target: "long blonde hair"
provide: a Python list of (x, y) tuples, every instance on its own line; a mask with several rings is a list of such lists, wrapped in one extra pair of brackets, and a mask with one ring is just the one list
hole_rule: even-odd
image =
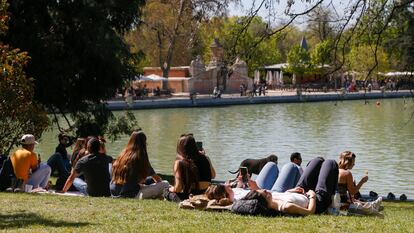
[(349, 169), (353, 164), (356, 157), (356, 156), (353, 152), (349, 151), (345, 151), (341, 153), (339, 157), (339, 161), (338, 165), (340, 169)]
[(115, 162), (113, 163), (112, 182), (121, 185), (127, 182), (132, 180), (138, 184), (140, 182), (148, 176), (150, 172), (150, 165), (147, 152), (146, 139), (146, 135), (141, 131), (134, 131), (131, 135), (129, 140), (126, 146), (119, 155)]

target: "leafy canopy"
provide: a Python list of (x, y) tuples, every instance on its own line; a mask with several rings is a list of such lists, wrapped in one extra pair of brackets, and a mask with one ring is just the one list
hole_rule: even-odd
[[(18, 144), (20, 138), (23, 134), (30, 133), (40, 137), (40, 136), (49, 123), (49, 119), (41, 106), (33, 99), (34, 91), (33, 79), (28, 77), (25, 72), (25, 68), (30, 59), (26, 52), (22, 52), (18, 49), (14, 49), (8, 45), (0, 43), (0, 154), (8, 154), (14, 145)], [(4, 35), (7, 31), (8, 14), (7, 9), (8, 5), (5, 0), (0, 0), (0, 34)]]
[[(139, 23), (140, 10), (144, 4), (145, 0), (103, 0), (75, 1), (71, 0), (35, 1), (15, 0), (10, 2), (10, 11), (11, 15), (10, 28), (6, 41), (13, 46), (28, 52), (32, 61), (28, 64), (27, 71), (30, 76), (34, 77), (35, 99), (46, 106), (49, 111), (58, 114), (70, 113), (78, 131), (87, 126), (92, 122), (96, 122), (94, 127), (105, 127), (98, 124), (102, 115), (99, 111), (95, 111), (94, 106), (102, 101), (113, 97), (119, 88), (134, 75), (136, 66), (142, 55), (138, 53), (131, 53), (129, 48), (123, 40), (123, 34)], [(103, 116), (110, 119), (111, 113)]]

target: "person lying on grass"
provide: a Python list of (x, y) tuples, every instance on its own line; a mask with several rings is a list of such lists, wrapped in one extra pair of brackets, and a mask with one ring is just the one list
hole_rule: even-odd
[(223, 199), (227, 199), (231, 202), (242, 200), (252, 200), (256, 199), (260, 202), (265, 204), (266, 208), (272, 209), (283, 213), (295, 215), (307, 215), (324, 213), (331, 204), (331, 196), (335, 193), (338, 177), (338, 164), (333, 160), (324, 160), (323, 158), (317, 157), (309, 162), (298, 182), (296, 187), (285, 192), (281, 193), (261, 189), (257, 186), (256, 182), (249, 179), (248, 184), (251, 190), (248, 194), (241, 198), (239, 197), (235, 198), (235, 192), (227, 185), (213, 185), (209, 187), (205, 194), (211, 200), (215, 199), (220, 202)]

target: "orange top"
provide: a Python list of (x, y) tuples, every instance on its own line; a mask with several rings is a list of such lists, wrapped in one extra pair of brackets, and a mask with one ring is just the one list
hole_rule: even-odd
[(18, 150), (11, 156), (11, 160), (16, 178), (21, 179), (25, 181), (27, 181), (29, 177), (29, 169), (33, 170), (37, 168), (38, 164), (37, 155), (33, 152), (31, 152), (23, 148)]

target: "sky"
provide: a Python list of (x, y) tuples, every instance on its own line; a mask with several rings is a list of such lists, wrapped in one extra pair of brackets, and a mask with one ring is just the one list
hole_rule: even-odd
[[(273, 25), (277, 25), (287, 21), (288, 17), (283, 13), (286, 8), (286, 4), (287, 0), (280, 0), (278, 4), (276, 0), (273, 0), (273, 5), (267, 9), (263, 6), (258, 15), (263, 17), (265, 21), (269, 21)], [(241, 5), (231, 4), (229, 12), (230, 15), (238, 15), (236, 16), (246, 15), (249, 10), (255, 2), (255, 10), (261, 1), (262, 0), (241, 0)], [(325, 1), (329, 3), (332, 2), (332, 6), (336, 9), (338, 14), (343, 14), (345, 8), (353, 1), (346, 1), (338, 0), (336, 1)], [(311, 0), (312, 4), (307, 4), (301, 1), (296, 1), (296, 4), (292, 5), (291, 12), (303, 12), (316, 2), (312, 1)], [(307, 21), (307, 17), (301, 17), (296, 20), (295, 23), (298, 26), (305, 26)], [(269, 11), (273, 12), (273, 16), (269, 17)]]
[[(271, 20), (271, 22), (274, 22), (286, 20), (288, 18), (284, 15), (284, 11), (286, 7), (286, 0), (280, 0), (278, 4), (276, 1), (272, 1), (274, 5), (271, 6), (267, 9), (263, 6), (259, 12), (259, 16), (261, 16), (266, 20)], [(239, 15), (237, 16), (245, 15), (248, 13), (250, 8), (255, 4), (253, 9), (257, 9), (258, 5), (261, 1), (262, 0), (241, 0), (241, 5), (238, 5), (232, 4), (230, 8), (230, 15)], [(295, 4), (298, 5), (291, 9), (297, 11), (302, 11), (306, 8), (304, 4)], [(273, 16), (269, 18), (269, 10), (275, 16)]]

